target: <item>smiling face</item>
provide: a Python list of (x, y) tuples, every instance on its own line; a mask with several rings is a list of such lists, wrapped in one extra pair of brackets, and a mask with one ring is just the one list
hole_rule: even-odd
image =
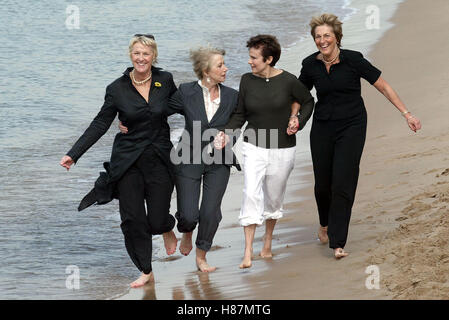
[(226, 79), (226, 74), (228, 70), (224, 62), (224, 57), (220, 54), (214, 54), (210, 59), (210, 69), (205, 75), (210, 78), (210, 80), (214, 83), (223, 83)]
[(272, 59), (271, 55), (265, 62), (262, 53), (262, 48), (255, 48), (253, 47), (249, 49), (249, 58), (248, 63), (251, 67), (252, 73), (256, 75), (264, 75), (266, 70), (270, 67), (270, 64), (272, 60)]
[(324, 56), (329, 57), (333, 57), (338, 47), (336, 37), (331, 26), (325, 24), (325, 25), (316, 26), (315, 31), (314, 40), (316, 45), (318, 49)]
[(132, 63), (133, 63), (134, 69), (136, 73), (142, 76), (147, 76), (150, 72), (153, 61), (154, 56), (153, 51), (150, 47), (143, 44), (137, 41), (133, 46), (130, 54)]

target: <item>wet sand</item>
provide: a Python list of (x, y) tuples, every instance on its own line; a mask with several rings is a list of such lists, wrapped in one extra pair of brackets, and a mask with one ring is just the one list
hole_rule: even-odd
[[(371, 299), (449, 299), (449, 248), (448, 244), (449, 160), (449, 130), (447, 126), (449, 93), (449, 73), (446, 62), (449, 43), (444, 37), (449, 3), (445, 0), (434, 0), (431, 5), (419, 0), (408, 0), (400, 5), (393, 19), (395, 27), (387, 32), (368, 57), (382, 71), (382, 75), (398, 93), (410, 111), (421, 119), (424, 128), (416, 134), (409, 130), (401, 115), (375, 88), (364, 82), (362, 91), (368, 113), (368, 134), (362, 161), (356, 201), (354, 205), (346, 250), (351, 254), (342, 260), (335, 260), (331, 249), (317, 241), (318, 217), (313, 196), (313, 180), (311, 162), (298, 157), (295, 169), (289, 180), (285, 204), (286, 216), (277, 223), (273, 243), (273, 259), (254, 258), (253, 268), (242, 270), (238, 268), (243, 252), (243, 229), (236, 223), (241, 200), (242, 175), (233, 175), (223, 202), (223, 221), (215, 239), (214, 248), (208, 255), (209, 262), (219, 268), (212, 274), (196, 272), (194, 251), (187, 258), (178, 253), (154, 265), (155, 283), (139, 289), (132, 289), (118, 299)], [(366, 268), (373, 265), (378, 268), (380, 277), (379, 289), (368, 289)], [(262, 245), (263, 226), (256, 230), (254, 254), (258, 255)], [(300, 61), (292, 61), (290, 71), (299, 70)], [(298, 134), (298, 139), (308, 139), (308, 132)]]

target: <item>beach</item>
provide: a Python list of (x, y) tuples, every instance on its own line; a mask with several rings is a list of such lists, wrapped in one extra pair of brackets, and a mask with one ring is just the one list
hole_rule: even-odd
[[(215, 1), (196, 0), (163, 2), (87, 0), (77, 4), (49, 1), (7, 1), (0, 8), (0, 24), (6, 32), (0, 33), (0, 70), (7, 75), (1, 83), (0, 113), (5, 120), (0, 129), (0, 299), (13, 300), (142, 300), (277, 300), (342, 299), (346, 300), (449, 299), (449, 247), (448, 242), (449, 162), (448, 96), (449, 74), (446, 64), (449, 43), (444, 36), (449, 6), (448, 0), (435, 0), (430, 3), (419, 0), (252, 0), (230, 1), (218, 7)], [(130, 289), (129, 284), (139, 276), (139, 271), (128, 256), (124, 242), (118, 200), (77, 212), (78, 203), (91, 189), (105, 161), (109, 161), (118, 123), (117, 118), (106, 133), (68, 172), (58, 162), (89, 125), (104, 103), (105, 88), (131, 66), (128, 49), (129, 38), (136, 33), (152, 33), (158, 41), (158, 66), (172, 73), (176, 85), (196, 80), (188, 51), (200, 45), (211, 45), (226, 49), (225, 63), (229, 68), (225, 85), (238, 89), (241, 76), (249, 71), (246, 43), (250, 36), (265, 33), (276, 35), (282, 46), (281, 58), (276, 66), (298, 76), (303, 59), (317, 50), (308, 28), (310, 17), (330, 11), (343, 19), (343, 48), (362, 52), (397, 92), (409, 110), (422, 121), (422, 131), (412, 132), (399, 112), (384, 96), (362, 79), (362, 95), (368, 112), (368, 129), (347, 245), (348, 257), (336, 261), (332, 250), (317, 240), (318, 215), (313, 192), (314, 184), (309, 142), (311, 120), (298, 134), (295, 167), (288, 181), (283, 218), (278, 221), (274, 234), (272, 259), (259, 258), (265, 226), (256, 229), (253, 266), (248, 269), (239, 269), (244, 250), (244, 234), (238, 220), (242, 199), (243, 175), (233, 168), (222, 205), (222, 219), (207, 260), (218, 269), (210, 274), (197, 272), (194, 249), (186, 258), (179, 251), (168, 257), (161, 236), (153, 236), (153, 267), (155, 282), (138, 289)], [(169, 118), (172, 142), (176, 143), (184, 125), (183, 116), (175, 115)], [(174, 215), (177, 209), (175, 190), (169, 212)], [(73, 286), (69, 280), (79, 277), (79, 286)], [(182, 236), (175, 227), (178, 240)]]
[[(154, 269), (156, 282), (139, 289), (133, 289), (116, 299), (267, 299), (271, 300), (304, 299), (373, 299), (380, 300), (403, 299), (449, 299), (449, 285), (448, 204), (449, 200), (449, 130), (447, 126), (449, 93), (449, 71), (446, 63), (449, 43), (441, 35), (447, 23), (449, 4), (446, 0), (434, 0), (431, 6), (420, 0), (409, 0), (400, 4), (391, 21), (395, 26), (387, 31), (367, 55), (370, 61), (382, 71), (382, 76), (392, 85), (411, 112), (421, 120), (423, 127), (418, 133), (411, 132), (403, 117), (376, 89), (363, 81), (362, 93), (368, 113), (368, 132), (361, 163), (358, 189), (353, 209), (346, 250), (351, 254), (342, 260), (334, 260), (332, 250), (317, 241), (318, 218), (313, 193), (313, 179), (311, 163), (304, 155), (310, 150), (297, 150), (301, 155), (289, 180), (285, 204), (286, 215), (278, 223), (274, 234), (272, 259), (255, 258), (252, 268), (244, 270), (238, 268), (243, 252), (243, 229), (236, 224), (221, 225), (216, 237), (213, 249), (208, 255), (208, 260), (219, 268), (212, 274), (200, 274), (194, 267), (194, 254), (182, 258), (178, 255), (166, 259), (165, 264), (157, 264)], [(242, 180), (240, 175), (233, 175), (232, 187), (225, 194), (223, 214), (237, 217), (240, 205)], [(257, 257), (262, 245), (263, 226), (256, 230), (255, 253)], [(290, 66), (289, 70), (300, 70), (300, 61), (292, 59), (285, 63)], [(308, 133), (299, 132), (297, 140), (303, 143), (308, 141)]]

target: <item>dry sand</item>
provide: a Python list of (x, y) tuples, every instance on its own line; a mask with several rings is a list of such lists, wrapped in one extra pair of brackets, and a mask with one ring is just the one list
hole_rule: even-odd
[[(217, 233), (214, 250), (208, 254), (208, 260), (219, 268), (212, 274), (201, 274), (194, 268), (194, 254), (184, 258), (178, 254), (155, 266), (155, 283), (144, 288), (131, 290), (121, 299), (407, 299), (449, 299), (449, 249), (448, 245), (449, 159), (449, 129), (447, 123), (449, 116), (449, 72), (446, 61), (449, 43), (445, 34), (448, 21), (449, 4), (448, 0), (435, 0), (431, 2), (409, 0), (401, 4), (393, 19), (395, 27), (387, 32), (369, 55), (371, 62), (383, 71), (382, 75), (398, 93), (410, 111), (421, 119), (423, 129), (416, 134), (409, 130), (399, 112), (378, 92), (365, 81), (363, 95), (368, 112), (368, 134), (362, 161), (359, 183), (346, 249), (351, 255), (338, 261), (333, 258), (332, 250), (317, 241), (318, 218), (313, 197), (312, 176), (300, 172), (313, 172), (309, 164), (296, 163), (304, 170), (295, 170), (290, 178), (285, 208), (289, 213), (278, 223), (273, 244), (273, 258), (267, 260), (255, 258), (253, 268), (246, 270), (237, 269), (243, 254), (243, 231), (237, 224), (222, 224)], [(234, 181), (235, 186), (225, 194), (224, 202), (228, 204), (225, 214), (237, 217), (241, 198), (241, 181)], [(365, 271), (371, 264), (378, 267), (380, 278), (379, 289), (368, 289), (366, 283), (369, 276)], [(260, 252), (263, 228), (258, 228), (256, 235), (255, 254)]]
[(371, 56), (374, 61), (382, 68), (384, 77), (390, 82), (411, 111), (421, 119), (424, 128), (417, 134), (410, 133), (394, 108), (389, 107), (379, 94), (371, 93), (366, 94), (369, 116), (369, 136), (361, 172), (361, 180), (356, 208), (357, 216), (353, 221), (352, 232), (370, 226), (377, 235), (375, 242), (368, 247), (366, 263), (379, 265), (381, 273), (381, 290), (394, 299), (449, 299), (449, 219), (448, 215), (449, 187), (449, 131), (448, 123), (449, 115), (449, 70), (447, 63), (449, 41), (440, 39), (437, 35), (445, 29), (448, 22), (449, 2), (445, 0), (437, 0), (430, 3), (417, 0), (409, 0), (402, 4), (393, 20), (398, 26), (388, 32)]

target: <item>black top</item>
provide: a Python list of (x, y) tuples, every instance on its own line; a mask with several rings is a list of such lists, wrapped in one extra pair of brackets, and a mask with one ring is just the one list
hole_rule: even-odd
[(340, 62), (331, 66), (328, 74), (325, 65), (321, 60), (317, 59), (318, 51), (303, 60), (302, 65), (301, 73), (298, 79), (310, 90), (315, 86), (318, 100), (315, 107), (314, 119), (323, 120), (336, 120), (348, 118), (360, 114), (365, 107), (361, 94), (361, 87), (360, 78), (367, 80), (370, 84), (374, 84), (380, 76), (381, 71), (376, 68), (368, 61), (363, 56), (360, 52), (340, 49)]
[(113, 145), (109, 169), (109, 176), (108, 183), (117, 181), (136, 160), (150, 144), (170, 168), (170, 151), (172, 147), (169, 127), (164, 109), (167, 108), (168, 99), (176, 90), (171, 73), (163, 71), (159, 68), (152, 67), (152, 80), (148, 104), (132, 84), (129, 74), (133, 68), (128, 68), (122, 76), (107, 86), (104, 103), (100, 111), (83, 134), (67, 154), (76, 162), (85, 152), (105, 134), (115, 118), (117, 114), (122, 123), (129, 128), (128, 134), (117, 133)]
[[(203, 91), (197, 81), (186, 83), (182, 83), (169, 100), (167, 111), (167, 116), (176, 113), (182, 114), (185, 118), (185, 128), (177, 148), (178, 155), (176, 173), (179, 175), (187, 176), (192, 178), (199, 179), (204, 171), (205, 164), (222, 164), (230, 166), (233, 165), (239, 170), (241, 169), (231, 148), (224, 148), (219, 155), (217, 151), (213, 149), (213, 143), (214, 138), (218, 132), (217, 128), (224, 126), (228, 121), (232, 112), (236, 109), (238, 100), (238, 93), (235, 89), (219, 84), (220, 88), (220, 103), (218, 109), (209, 122), (206, 112)], [(214, 154), (212, 162), (205, 161), (203, 155), (210, 144)]]
[[(300, 129), (304, 127), (313, 110), (314, 100), (307, 88), (290, 73), (284, 70), (282, 73), (270, 78), (268, 82), (263, 78), (256, 76), (251, 73), (244, 74), (241, 79), (239, 93), (239, 101), (238, 106), (225, 128), (230, 129), (234, 129), (241, 128), (246, 121), (249, 121), (244, 134), (244, 140), (262, 148), (287, 148), (296, 146), (296, 139), (295, 135), (287, 135), (286, 131), (291, 113), (291, 106), (294, 101), (298, 101), (301, 105), (299, 117)], [(277, 133), (276, 136), (278, 141), (277, 145), (270, 140), (270, 129), (275, 129)], [(251, 135), (248, 129), (253, 129), (256, 134), (256, 139), (251, 139)], [(264, 139), (263, 131), (260, 129), (266, 129), (266, 135)]]

